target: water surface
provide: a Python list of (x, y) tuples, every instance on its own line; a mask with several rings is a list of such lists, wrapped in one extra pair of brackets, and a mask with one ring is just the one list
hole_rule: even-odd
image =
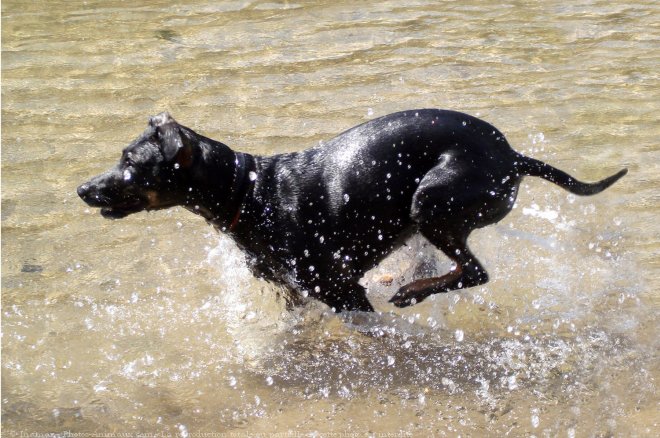
[[(70, 1), (31, 2), (4, 0), (2, 6), (2, 417), (4, 432), (114, 432), (189, 434), (205, 432), (355, 433), (364, 436), (396, 431), (409, 436), (658, 436), (658, 419), (659, 199), (659, 12), (656, 2), (470, 1), (349, 2), (205, 1), (172, 2)], [(368, 119), (399, 110), (426, 107), (457, 109), (482, 117), (501, 129), (515, 148), (564, 169), (585, 180), (596, 180), (628, 166), (630, 175), (596, 198), (577, 198), (540, 179), (525, 179), (514, 211), (496, 226), (474, 232), (469, 242), (493, 278), (486, 286), (438, 296), (403, 311), (386, 304), (399, 283), (411, 279), (417, 261), (429, 257), (440, 271), (449, 267), (447, 260), (416, 238), (364, 279), (378, 314), (337, 316), (316, 303), (289, 312), (274, 286), (251, 278), (234, 244), (210, 229), (202, 219), (180, 209), (132, 216), (120, 221), (106, 221), (76, 198), (75, 186), (116, 162), (120, 150), (144, 129), (148, 116), (168, 109), (181, 123), (244, 152), (263, 154), (301, 150)], [(377, 283), (384, 274), (397, 279), (390, 287)]]

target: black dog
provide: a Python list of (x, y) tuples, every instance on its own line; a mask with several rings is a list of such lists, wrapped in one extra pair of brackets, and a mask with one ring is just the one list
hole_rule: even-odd
[(181, 125), (166, 113), (150, 118), (148, 130), (125, 149), (117, 166), (77, 188), (79, 196), (92, 207), (100, 207), (103, 217), (119, 218), (144, 210), (155, 210), (180, 205), (206, 219), (212, 226), (229, 234), (250, 257), (253, 273), (324, 302), (338, 312), (344, 310), (373, 311), (359, 279), (414, 233), (418, 231), (456, 263), (456, 268), (444, 276), (414, 281), (400, 288), (390, 301), (401, 308), (420, 302), (432, 294), (476, 286), (488, 282), (488, 275), (466, 244), (472, 230), (500, 221), (512, 208), (522, 176), (540, 176), (577, 195), (591, 195), (601, 192), (627, 173), (625, 169), (594, 184), (580, 182), (552, 166), (514, 152), (501, 133), (490, 124), (468, 115), (447, 110), (425, 109), (396, 113), (359, 125), (322, 144), (302, 152), (263, 157), (232, 151), (228, 146), (202, 136)]

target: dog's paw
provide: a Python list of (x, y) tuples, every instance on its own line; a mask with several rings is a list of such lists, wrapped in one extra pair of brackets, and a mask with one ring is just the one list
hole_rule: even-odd
[(398, 291), (398, 292), (389, 299), (389, 302), (400, 308), (404, 308), (421, 302), (424, 298), (420, 298), (416, 290), (412, 290), (405, 286), (402, 286)]

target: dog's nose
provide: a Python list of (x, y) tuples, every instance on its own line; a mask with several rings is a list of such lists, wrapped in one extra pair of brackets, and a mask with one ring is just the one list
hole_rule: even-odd
[(85, 183), (84, 183), (77, 188), (77, 193), (80, 198), (85, 199), (88, 193), (90, 188), (89, 184)]

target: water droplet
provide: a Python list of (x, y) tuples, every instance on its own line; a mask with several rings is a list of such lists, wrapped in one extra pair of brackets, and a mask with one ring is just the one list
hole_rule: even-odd
[(229, 386), (231, 387), (235, 387), (237, 383), (237, 379), (233, 376), (230, 376), (229, 379)]
[(368, 116), (373, 116), (374, 113), (373, 108), (368, 108), (367, 113)]
[(319, 286), (315, 286), (315, 287), (314, 289), (316, 293), (319, 293), (321, 290)]
[(531, 422), (531, 423), (534, 428), (538, 428), (538, 427), (540, 423), (540, 419), (538, 413), (538, 409), (534, 408), (536, 409), (532, 409)]
[(392, 356), (387, 356), (387, 365), (390, 366), (394, 365), (395, 362), (395, 358)]
[(309, 266), (309, 271), (312, 272), (315, 270), (315, 267), (312, 265)]
[(467, 124), (466, 120), (465, 122), (464, 120), (462, 123), (463, 126), (466, 126)]
[(324, 236), (320, 236), (319, 241), (321, 242), (319, 243), (324, 243)]
[(454, 336), (457, 342), (462, 342), (464, 338), (464, 332), (460, 329), (456, 329)]
[(123, 173), (123, 180), (125, 181), (129, 181), (131, 180), (133, 175), (132, 174), (130, 170), (126, 169)]
[(255, 181), (257, 179), (257, 175), (254, 171), (250, 171), (248, 174), (249, 180), (251, 181)]
[(392, 173), (387, 173), (386, 176), (387, 179), (390, 179), (392, 175), (390, 174)]
[(345, 202), (348, 203), (350, 198), (351, 197), (347, 194), (344, 194), (343, 197)]
[(174, 163), (174, 167), (175, 169), (179, 169), (180, 168), (180, 164), (178, 163)]
[(516, 376), (510, 376), (507, 378), (508, 388), (510, 390), (514, 390), (518, 388)]
[(267, 385), (271, 386), (274, 382), (272, 377), (271, 376), (267, 376), (266, 381)]

